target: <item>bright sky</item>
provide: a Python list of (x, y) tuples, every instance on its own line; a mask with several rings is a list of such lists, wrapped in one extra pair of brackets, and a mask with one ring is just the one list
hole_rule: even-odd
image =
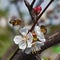
[[(8, 7), (10, 11), (9, 14), (9, 16), (14, 16), (12, 15), (19, 16), (16, 8), (15, 5), (11, 4), (9, 7), (9, 0), (0, 0), (0, 9), (6, 9), (4, 8)], [(26, 20), (27, 19), (28, 21), (29, 17), (29, 14), (27, 9), (24, 3), (21, 5), (21, 3), (18, 3), (19, 7), (20, 7), (21, 11), (22, 12), (26, 14), (24, 18)], [(44, 9), (44, 8), (50, 0), (44, 0), (44, 4), (43, 2), (41, 6), (42, 6), (42, 9)], [(30, 2), (33, 0), (28, 0)]]

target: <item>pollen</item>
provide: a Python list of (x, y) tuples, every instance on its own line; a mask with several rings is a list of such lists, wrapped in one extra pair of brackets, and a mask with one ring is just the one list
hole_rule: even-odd
[(24, 35), (23, 40), (27, 41), (29, 39), (27, 38), (29, 37), (25, 36)]
[(34, 43), (36, 40), (37, 42), (37, 36), (35, 32), (32, 32), (33, 38)]

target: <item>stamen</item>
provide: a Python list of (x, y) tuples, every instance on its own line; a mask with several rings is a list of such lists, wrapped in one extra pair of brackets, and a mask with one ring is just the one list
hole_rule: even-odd
[(37, 36), (35, 32), (32, 32), (33, 38), (33, 42), (37, 41)]
[(25, 36), (24, 35), (23, 40), (27, 41), (29, 39), (27, 38), (29, 37)]

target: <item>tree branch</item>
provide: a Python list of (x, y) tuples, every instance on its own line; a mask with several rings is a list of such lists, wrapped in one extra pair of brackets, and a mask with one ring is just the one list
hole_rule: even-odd
[[(6, 54), (5, 53), (2, 59), (2, 60), (6, 60), (10, 58), (11, 54), (12, 56), (14, 52), (15, 54), (17, 47), (18, 49), (17, 45), (13, 44), (7, 51)], [(13, 53), (12, 54), (12, 52), (13, 52)]]
[(33, 6), (36, 0), (33, 0), (32, 4), (31, 2), (31, 8), (33, 8)]
[(27, 7), (31, 17), (33, 22), (36, 20), (36, 15), (33, 10), (33, 7), (32, 7), (35, 2), (35, 0), (33, 0), (32, 4), (30, 5), (28, 1), (26, 0), (24, 0), (26, 7)]
[(44, 46), (42, 46), (40, 51), (37, 53), (40, 53), (54, 45), (58, 44), (59, 42), (60, 44), (60, 32), (56, 32), (56, 33), (50, 36), (49, 37), (47, 41)]
[[(17, 49), (13, 55), (13, 58), (12, 56), (10, 60), (14, 60), (14, 59), (18, 60), (22, 59), (23, 60), (25, 60), (23, 57), (28, 58), (29, 55), (30, 57), (31, 58), (38, 53), (40, 53), (40, 54), (45, 50), (59, 43), (60, 43), (60, 32), (57, 32), (48, 37), (47, 41), (43, 47), (42, 45), (40, 52), (39, 50), (36, 54), (32, 55), (34, 54), (27, 55), (22, 52), (18, 49)], [(20, 52), (19, 53), (19, 51), (20, 51)], [(22, 58), (21, 56), (22, 55)], [(19, 58), (20, 59), (18, 59), (18, 58)]]
[(39, 19), (39, 17), (40, 19), (43, 14), (47, 9), (54, 0), (51, 0), (42, 12), (37, 18), (32, 27), (30, 30), (31, 32), (33, 30)]

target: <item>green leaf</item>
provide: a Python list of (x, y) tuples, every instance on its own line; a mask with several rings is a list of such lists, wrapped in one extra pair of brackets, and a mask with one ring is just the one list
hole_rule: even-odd
[(53, 48), (53, 52), (55, 53), (59, 53), (60, 51), (60, 45), (55, 46)]

